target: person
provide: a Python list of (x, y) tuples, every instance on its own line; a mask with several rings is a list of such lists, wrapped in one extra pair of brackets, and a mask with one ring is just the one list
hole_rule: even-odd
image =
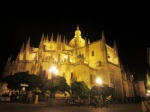
[(28, 91), (27, 98), (27, 103), (32, 103), (32, 91)]
[(142, 112), (150, 112), (150, 107), (146, 99), (144, 98), (143, 98), (141, 103), (142, 107)]

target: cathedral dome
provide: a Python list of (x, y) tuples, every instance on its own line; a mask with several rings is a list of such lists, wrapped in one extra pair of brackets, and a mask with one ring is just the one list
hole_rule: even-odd
[(79, 26), (77, 26), (77, 30), (75, 31), (75, 35), (73, 39), (71, 39), (71, 41), (69, 43), (70, 46), (73, 47), (81, 47), (85, 46), (85, 41), (81, 36), (81, 31), (79, 30)]

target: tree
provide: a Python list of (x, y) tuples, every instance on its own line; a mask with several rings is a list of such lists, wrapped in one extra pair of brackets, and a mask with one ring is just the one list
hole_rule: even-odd
[(35, 89), (37, 87), (41, 89), (42, 89), (43, 85), (42, 81), (39, 76), (38, 76), (34, 74), (30, 74), (27, 72), (20, 72), (18, 73), (13, 74), (15, 75), (10, 75), (2, 79), (1, 82), (4, 82), (8, 84), (8, 88), (14, 90), (21, 90), (22, 86), (21, 88), (21, 84), (25, 84), (29, 85), (27, 89), (30, 90)]
[(71, 89), (72, 95), (76, 97), (77, 99), (77, 97), (84, 98), (88, 98), (90, 94), (90, 89), (89, 89), (84, 81), (78, 81), (80, 82), (74, 81), (71, 85)]
[(102, 86), (93, 86), (91, 89), (91, 96), (99, 96), (99, 98), (102, 94), (103, 100), (106, 100), (107, 97), (114, 94), (114, 88), (107, 86), (109, 85), (104, 85)]
[(58, 76), (56, 81), (55, 79), (54, 82), (54, 89), (55, 87), (54, 91), (58, 91), (71, 93), (70, 92), (70, 87), (67, 83), (65, 78), (60, 76)]
[(100, 96), (102, 95), (102, 86), (93, 86), (91, 89), (91, 95), (90, 93), (91, 97)]
[(26, 80), (25, 82), (27, 82), (25, 83), (29, 85), (28, 89), (31, 90), (35, 89), (36, 88), (40, 88), (38, 89), (42, 90), (44, 85), (41, 78), (38, 76), (34, 74), (29, 74), (31, 75), (27, 75)]
[(21, 73), (17, 73), (13, 75), (10, 75), (2, 79), (1, 81), (7, 83), (8, 85), (9, 90), (10, 89), (17, 90), (21, 88), (20, 85), (21, 84), (25, 83), (25, 81), (27, 74), (26, 72), (19, 72)]
[(65, 96), (65, 92), (71, 93), (70, 92), (70, 87), (67, 83), (65, 78), (60, 76), (55, 76), (57, 77), (53, 77), (53, 79), (47, 80), (44, 81), (44, 91), (47, 93), (49, 93), (49, 91), (52, 93), (59, 92), (63, 92)]

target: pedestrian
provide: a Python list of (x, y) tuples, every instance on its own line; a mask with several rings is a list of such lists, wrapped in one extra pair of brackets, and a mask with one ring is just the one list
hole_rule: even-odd
[(144, 98), (143, 98), (141, 103), (142, 107), (142, 112), (150, 112), (150, 107), (146, 99)]

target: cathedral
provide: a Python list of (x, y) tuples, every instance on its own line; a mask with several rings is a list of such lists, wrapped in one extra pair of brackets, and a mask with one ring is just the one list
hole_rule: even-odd
[(16, 58), (16, 60), (12, 61), (11, 57), (7, 59), (6, 65), (4, 69), (3, 77), (20, 72), (28, 72), (31, 74), (35, 74), (37, 75), (44, 72), (46, 78), (51, 78), (52, 73), (49, 72), (49, 69), (53, 66), (55, 66), (59, 72), (58, 75), (62, 76), (66, 78), (68, 84), (70, 85), (72, 81), (84, 81), (90, 89), (93, 85), (98, 85), (98, 83), (96, 83), (96, 79), (101, 78), (102, 82), (105, 84), (109, 85), (111, 87), (115, 88), (115, 93), (117, 97), (122, 98), (123, 98), (124, 95), (123, 91), (122, 74), (121, 70), (120, 61), (117, 48), (115, 41), (112, 47), (106, 44), (105, 37), (103, 30), (99, 39), (100, 40), (98, 40), (94, 42), (90, 42), (90, 39), (84, 38), (83, 38), (81, 34), (81, 30), (80, 30), (78, 25), (74, 33), (74, 37), (69, 41), (67, 43), (67, 39), (59, 34), (57, 35), (55, 39), (54, 40), (53, 33), (50, 37), (47, 35), (42, 35), (39, 45), (37, 48), (30, 45), (30, 37), (26, 43), (22, 45), (20, 50)]

